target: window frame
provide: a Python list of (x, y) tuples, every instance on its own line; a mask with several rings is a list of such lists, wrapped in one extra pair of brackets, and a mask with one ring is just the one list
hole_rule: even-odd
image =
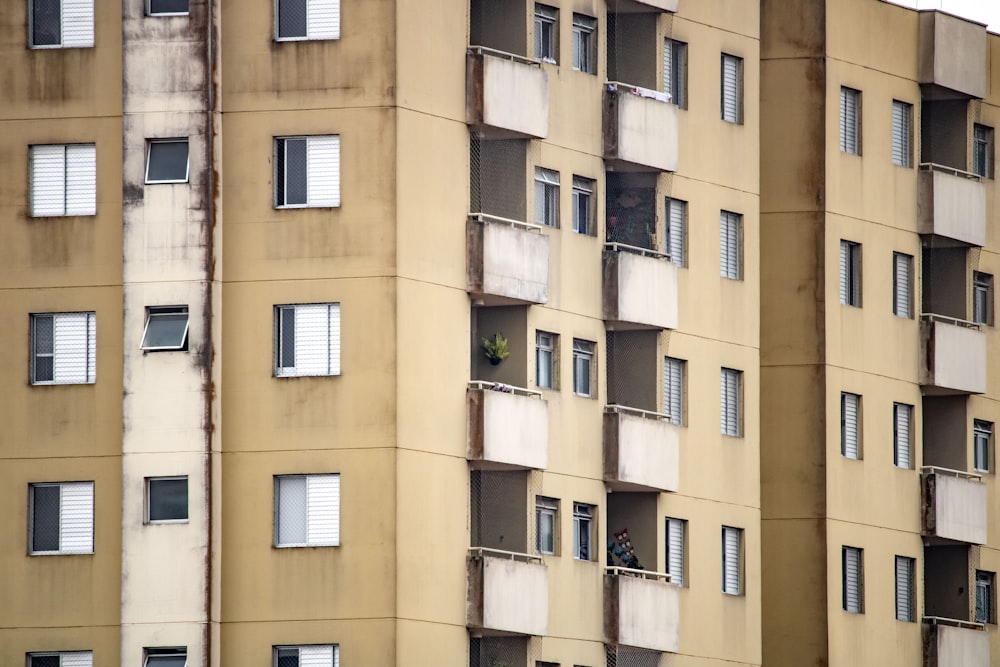
[[(558, 366), (557, 361), (558, 355), (559, 335), (554, 333), (536, 329), (535, 380), (536, 387), (540, 389), (559, 390), (558, 378)], [(543, 385), (543, 367), (548, 369), (548, 383)], [(544, 358), (547, 353), (547, 359)]]
[[(29, 144), (29, 182), (28, 186), (29, 204), (29, 217), (34, 218), (73, 217), (92, 217), (97, 215), (97, 166), (96, 143), (92, 142), (58, 144)], [(49, 202), (42, 201), (42, 182), (51, 175), (39, 173), (45, 168), (55, 169), (56, 152), (61, 165), (60, 183), (62, 200), (60, 212), (56, 212), (45, 207)], [(73, 187), (83, 189), (86, 185), (86, 202), (70, 202), (73, 197), (70, 192)], [(53, 161), (50, 165), (45, 162)]]
[[(913, 319), (913, 255), (893, 251), (893, 314), (900, 318)], [(905, 294), (905, 303), (903, 300)]]
[[(146, 311), (146, 319), (139, 347), (146, 352), (181, 351), (187, 351), (190, 326), (190, 316), (187, 306), (147, 306)], [(145, 344), (150, 330), (150, 324), (159, 319), (178, 316), (183, 314), (185, 324), (179, 344), (154, 346)]]
[[(538, 554), (557, 556), (559, 551), (559, 499), (543, 496), (536, 496), (535, 505), (535, 549)], [(542, 516), (550, 517), (551, 523), (551, 549), (547, 550), (543, 548), (542, 531)]]
[[(909, 404), (893, 402), (893, 463), (895, 467), (908, 470), (913, 468), (913, 422), (914, 406)], [(905, 464), (901, 464), (904, 458), (900, 454), (905, 450)], [(905, 421), (906, 427), (900, 428)]]
[(332, 8), (329, 12), (330, 18), (326, 19), (333, 25), (325, 31), (320, 29), (310, 30), (310, 24), (308, 14), (308, 0), (301, 0), (304, 6), (302, 10), (307, 12), (305, 19), (305, 35), (281, 36), (280, 31), (280, 6), (282, 2), (288, 2), (293, 0), (274, 0), (273, 5), (274, 23), (273, 27), (274, 41), (279, 42), (324, 41), (335, 41), (341, 38), (340, 20), (341, 8), (341, 0), (328, 0)]
[[(573, 393), (577, 396), (587, 398), (597, 398), (594, 383), (595, 376), (594, 361), (596, 353), (596, 343), (582, 339), (573, 338)], [(583, 387), (580, 375), (581, 363), (585, 363), (587, 367), (586, 391), (581, 391)]]
[[(341, 477), (341, 473), (290, 473), (273, 475), (273, 534), (272, 547), (277, 549), (296, 548), (324, 548), (341, 546)], [(305, 515), (302, 519), (305, 532), (305, 541), (301, 542), (293, 541), (282, 541), (281, 534), (282, 511), (280, 503), (280, 491), (281, 480), (290, 480), (293, 479), (304, 479), (305, 506), (303, 510)], [(331, 483), (332, 492), (336, 497), (336, 508), (328, 510), (332, 515), (326, 518), (332, 524), (326, 528), (337, 535), (328, 541), (319, 540), (310, 540), (309, 533), (309, 509), (310, 497), (309, 482), (310, 478), (328, 478)], [(295, 508), (287, 510), (291, 513)]]
[(994, 423), (987, 420), (973, 419), (973, 470), (977, 472), (988, 474), (992, 472), (993, 466), (992, 462), (993, 454)]
[[(686, 268), (686, 257), (688, 202), (672, 197), (665, 197), (665, 246), (664, 250), (671, 262), (679, 268)], [(721, 255), (722, 239), (720, 239), (720, 253)]]
[[(186, 475), (177, 475), (173, 476), (158, 476), (146, 477), (144, 480), (145, 490), (144, 495), (145, 503), (144, 514), (144, 523), (148, 525), (175, 524), (187, 524), (190, 520), (190, 488), (189, 477)], [(153, 498), (153, 488), (155, 483), (167, 481), (178, 481), (182, 479), (185, 483), (185, 516), (182, 518), (157, 519), (152, 518)]]
[(720, 210), (720, 277), (731, 280), (738, 281), (743, 280), (743, 256), (742, 239), (743, 215), (732, 211)]
[[(558, 24), (559, 8), (536, 2), (533, 8), (534, 46), (534, 56), (536, 60), (550, 64), (558, 64), (559, 54), (559, 33)], [(546, 37), (548, 37), (549, 43), (546, 50)]]
[[(79, 312), (58, 312), (30, 313), (29, 330), (30, 344), (29, 367), (29, 378), (31, 386), (96, 384), (96, 311), (81, 311)], [(56, 323), (60, 317), (84, 315), (84, 344), (84, 380), (56, 380), (57, 351), (56, 346)], [(42, 319), (51, 319), (52, 336), (52, 353), (38, 351), (38, 326)], [(51, 379), (38, 379), (38, 358), (51, 358)]]
[[(686, 392), (686, 377), (687, 371), (686, 367), (687, 361), (682, 359), (664, 356), (663, 379), (664, 413), (668, 416), (669, 423), (679, 426), (685, 426)], [(675, 405), (673, 388), (676, 383), (677, 389), (677, 400)]]
[(973, 129), (972, 172), (982, 178), (990, 180), (994, 179), (994, 128), (974, 122)]
[[(665, 572), (671, 575), (670, 582), (680, 587), (685, 587), (687, 583), (686, 571), (687, 567), (687, 544), (688, 520), (672, 517), (665, 517)], [(671, 546), (672, 542), (679, 542), (679, 555)], [(674, 571), (679, 567), (679, 573)]]
[(573, 175), (572, 180), (572, 219), (573, 231), (583, 235), (592, 236), (596, 235), (594, 192), (596, 185), (595, 180)]
[[(744, 58), (723, 52), (721, 56), (721, 62), (720, 77), (721, 81), (720, 98), (720, 117), (725, 122), (738, 125), (742, 125), (744, 121), (743, 94), (743, 74)], [(734, 78), (734, 98), (730, 103), (726, 92), (727, 78)], [(731, 76), (727, 71), (727, 66), (733, 71)]]
[(183, 12), (154, 12), (152, 8), (153, 3), (158, 0), (145, 0), (146, 17), (161, 17), (182, 16), (186, 16), (190, 15), (190, 0), (185, 0), (188, 6), (188, 10)]
[[(862, 156), (862, 91), (846, 86), (840, 86), (840, 152), (851, 155)], [(853, 137), (850, 135), (853, 130)]]
[[(146, 154), (146, 162), (144, 176), (144, 184), (148, 185), (153, 184), (181, 184), (189, 182), (190, 168), (190, 147), (189, 138), (169, 138), (147, 139)], [(167, 144), (182, 144), (186, 147), (185, 156), (185, 168), (183, 178), (165, 179), (150, 179), (150, 168), (153, 163), (154, 146)]]
[[(339, 301), (319, 303), (278, 304), (273, 307), (274, 337), (273, 376), (277, 378), (312, 377), (333, 377), (341, 375), (342, 346), (341, 305)], [(327, 329), (325, 347), (327, 354), (327, 372), (297, 371), (296, 358), (291, 366), (282, 366), (285, 336), (284, 327), (288, 324), (282, 315), (286, 312), (293, 311), (292, 348), (293, 357), (298, 356), (300, 340), (297, 314), (300, 309), (315, 306), (327, 306)]]
[(89, 9), (89, 26), (85, 25), (87, 34), (90, 38), (76, 43), (66, 44), (65, 0), (58, 0), (59, 8), (59, 42), (51, 44), (36, 44), (34, 26), (35, 5), (37, 0), (28, 0), (28, 17), (27, 26), (28, 30), (27, 43), (29, 49), (58, 49), (81, 48), (93, 48), (95, 44), (95, 25), (96, 19), (94, 1), (90, 0)]
[(973, 271), (973, 295), (972, 322), (988, 326), (993, 326), (993, 275), (978, 271)]
[(331, 662), (332, 667), (339, 667), (339, 644), (304, 644), (302, 645), (276, 645), (272, 646), (272, 663), (273, 667), (278, 667), (279, 661), (279, 653), (283, 651), (292, 651), (294, 650), (299, 652), (296, 657), (301, 667), (301, 649), (315, 648), (320, 649), (329, 647), (332, 651)]
[(573, 48), (572, 59), (572, 69), (578, 71), (593, 75), (597, 69), (597, 56), (596, 39), (598, 23), (597, 19), (584, 14), (574, 12), (572, 16), (572, 44)]
[[(742, 596), (744, 592), (744, 576), (743, 569), (744, 547), (744, 528), (723, 525), (721, 533), (722, 539), (722, 555), (721, 559), (722, 571), (722, 594), (732, 596)], [(732, 541), (735, 541), (735, 551), (736, 589), (732, 590), (729, 585), (730, 553), (733, 547)]]
[[(83, 481), (45, 482), (32, 482), (28, 484), (29, 489), (28, 508), (28, 537), (27, 544), (29, 556), (91, 555), (95, 553), (95, 511), (96, 489), (95, 482), (91, 480)], [(64, 487), (74, 486), (77, 491), (89, 489), (89, 517), (82, 526), (77, 526), (77, 530), (89, 527), (89, 543), (83, 549), (72, 549), (64, 547), (63, 540), (64, 515), (63, 506), (63, 493)], [(34, 531), (35, 521), (35, 491), (39, 488), (59, 488), (59, 504), (55, 519), (59, 546), (56, 550), (35, 549)]]
[[(895, 555), (895, 617), (897, 621), (906, 622), (915, 622), (916, 609), (915, 600), (915, 568), (916, 559), (910, 557)], [(905, 575), (901, 578), (900, 573), (905, 571)], [(906, 597), (904, 602), (903, 593)]]
[[(905, 168), (912, 168), (913, 164), (913, 104), (893, 99), (892, 103), (891, 152), (891, 160), (894, 165)], [(897, 152), (900, 156), (897, 161)]]
[[(975, 622), (986, 624), (996, 624), (996, 577), (994, 572), (976, 569), (975, 574), (974, 617)], [(981, 590), (986, 597), (985, 606), (981, 605)]]
[(534, 179), (535, 187), (535, 224), (545, 227), (556, 229), (560, 228), (560, 173), (554, 170), (536, 166)]
[[(842, 390), (840, 403), (841, 411), (841, 436), (840, 451), (842, 459), (863, 460), (863, 448), (862, 435), (863, 431), (862, 408), (862, 395)], [(850, 409), (853, 402), (854, 420), (853, 433), (849, 418)], [(851, 438), (853, 434), (853, 455), (851, 451)]]
[(664, 41), (663, 76), (663, 90), (670, 95), (670, 102), (680, 109), (687, 109), (687, 79), (688, 57), (688, 43), (665, 37)]
[(186, 667), (187, 663), (187, 647), (171, 647), (167, 648), (155, 647), (148, 647), (143, 650), (144, 656), (143, 663), (143, 667), (153, 667), (169, 658), (175, 659), (180, 658), (184, 659), (183, 665)]
[[(86, 656), (87, 660), (86, 667), (93, 667), (93, 651), (89, 650), (81, 650), (77, 651), (46, 651), (30, 652), (26, 654), (26, 661), (27, 667), (34, 667), (34, 658), (39, 658), (58, 657), (60, 666), (62, 667), (64, 657), (73, 656)], [(80, 663), (73, 666), (76, 667), (84, 667)]]
[[(594, 536), (595, 514), (596, 505), (574, 501), (573, 506), (573, 559), (578, 560), (592, 562), (596, 556)], [(589, 552), (583, 555), (585, 549)], [(586, 545), (582, 544), (585, 538)]]
[(862, 261), (862, 247), (860, 243), (841, 239), (840, 244), (840, 257), (839, 261), (840, 271), (839, 294), (840, 304), (851, 307), (861, 308), (863, 304), (862, 294), (863, 286)]
[[(864, 552), (862, 548), (844, 545), (842, 549), (842, 608), (845, 612), (853, 614), (865, 614), (864, 575)], [(854, 584), (856, 591), (856, 599), (851, 599), (851, 586), (849, 565), (852, 558), (856, 558), (855, 568), (857, 580)]]
[[(720, 376), (721, 380), (720, 393), (720, 429), (721, 435), (731, 437), (743, 437), (743, 426), (742, 422), (743, 416), (742, 402), (743, 386), (743, 371), (722, 366)], [(734, 420), (730, 419), (730, 412), (734, 412)]]
[[(315, 208), (339, 208), (341, 204), (341, 136), (337, 134), (293, 135), (273, 137), (273, 207), (277, 210)], [(303, 163), (305, 202), (288, 203), (288, 141), (304, 141), (304, 165)], [(311, 147), (316, 146), (313, 159), (319, 157), (315, 154), (323, 149), (325, 143), (326, 150), (331, 153), (325, 158), (333, 163), (327, 167), (336, 173), (330, 173), (328, 183), (320, 176), (311, 176), (309, 167)], [(319, 187), (318, 183), (325, 183), (325, 189), (330, 191), (322, 195), (318, 193), (315, 200), (311, 201), (310, 188), (312, 182), (314, 190)], [(279, 193), (279, 179), (281, 183), (281, 188)]]

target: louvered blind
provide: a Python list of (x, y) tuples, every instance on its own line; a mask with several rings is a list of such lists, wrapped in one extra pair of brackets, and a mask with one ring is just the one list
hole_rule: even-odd
[(41, 145), (30, 147), (30, 169), (31, 213), (32, 217), (60, 216), (65, 214), (65, 145)]
[(667, 211), (667, 240), (668, 246), (666, 250), (671, 262), (679, 266), (685, 266), (685, 252), (686, 202), (668, 197), (666, 201)]
[(278, 307), (276, 311), (277, 325), (276, 376), (320, 376), (340, 374), (340, 303), (327, 304), (308, 304)]
[(842, 393), (842, 455), (848, 458), (859, 459), (859, 412), (860, 396), (849, 393)]
[(908, 557), (896, 556), (895, 561), (896, 578), (895, 582), (896, 616), (897, 620), (904, 621), (913, 621), (913, 580), (914, 560)]
[(859, 154), (859, 107), (860, 95), (859, 91), (848, 88), (842, 86), (840, 96), (840, 148), (842, 152), (853, 154)]
[(678, 103), (673, 94), (674, 90), (673, 55), (673, 50), (674, 42), (670, 39), (665, 39), (663, 53), (663, 90), (671, 95), (671, 102)]
[(740, 253), (739, 249), (740, 233), (740, 218), (739, 214), (723, 211), (720, 214), (720, 275), (725, 278), (734, 279), (740, 279)]
[(840, 267), (839, 286), (840, 300), (841, 304), (860, 307), (860, 245), (849, 241), (841, 240), (840, 245)]
[(94, 482), (76, 482), (60, 484), (60, 516), (59, 529), (60, 553), (93, 553), (93, 544)]
[(66, 215), (96, 215), (96, 148), (94, 144), (78, 144), (66, 146)]
[(739, 386), (740, 372), (732, 369), (723, 368), (721, 372), (721, 434), (735, 436), (739, 436)]
[(849, 279), (848, 277), (850, 261), (850, 246), (846, 241), (840, 241), (839, 286), (840, 303), (846, 305), (850, 303)]
[(667, 571), (671, 576), (671, 582), (683, 587), (685, 578), (684, 563), (685, 521), (673, 518), (667, 518)]
[(723, 591), (728, 594), (735, 595), (740, 595), (740, 535), (742, 531), (737, 528), (723, 526), (722, 531), (723, 553)]
[(739, 69), (740, 59), (730, 55), (722, 54), (722, 89), (721, 93), (722, 101), (721, 115), (723, 120), (732, 123), (740, 123), (739, 112), (740, 108), (739, 91)]
[(843, 570), (844, 582), (843, 601), (845, 610), (852, 613), (861, 613), (861, 587), (860, 582), (861, 560), (861, 550), (853, 547), (843, 547)]
[(340, 138), (337, 134), (330, 136), (312, 136), (307, 139), (307, 207), (340, 207)]
[(340, 38), (340, 0), (307, 0), (307, 24), (308, 38), (318, 40), (334, 40)]
[(63, 47), (94, 47), (94, 0), (62, 0), (62, 29)]
[(663, 381), (664, 401), (664, 412), (668, 415), (672, 424), (681, 425), (683, 420), (683, 381), (684, 361), (667, 357), (664, 361)]
[(52, 315), (53, 321), (53, 365), (52, 382), (58, 384), (95, 383), (96, 369), (96, 315), (92, 313), (61, 313)]
[(894, 314), (901, 317), (909, 318), (911, 313), (911, 272), (912, 260), (910, 256), (900, 253), (894, 253)]
[(60, 654), (60, 667), (92, 667), (93, 663), (93, 655), (91, 651), (76, 651), (72, 652), (65, 652)]
[(303, 646), (299, 648), (299, 667), (339, 667), (339, 654), (338, 647), (327, 645), (318, 645), (314, 646)]
[(911, 443), (910, 428), (912, 407), (908, 405), (896, 403), (894, 406), (894, 418), (895, 466), (902, 468), (910, 469), (910, 455)]
[(307, 543), (312, 546), (335, 546), (339, 544), (340, 490), (340, 475), (311, 475), (307, 478)]
[(895, 100), (892, 103), (892, 160), (895, 165), (906, 167), (911, 166), (911, 105)]

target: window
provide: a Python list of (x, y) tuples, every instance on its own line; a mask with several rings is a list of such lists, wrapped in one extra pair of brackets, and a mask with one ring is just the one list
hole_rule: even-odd
[(38, 483), (29, 485), (29, 513), (30, 553), (35, 555), (50, 554), (85, 554), (94, 552), (94, 482), (65, 482), (61, 483)]
[(893, 252), (893, 313), (900, 318), (912, 318), (912, 273), (913, 257), (902, 253)]
[(283, 475), (274, 477), (275, 524), (274, 529), (275, 547), (338, 546), (340, 542), (340, 474), (312, 474), (308, 475)]
[(595, 42), (597, 22), (594, 18), (580, 14), (573, 13), (573, 69), (592, 74), (596, 73), (596, 53)]
[(30, 147), (30, 175), (31, 217), (39, 217), (96, 215), (96, 144), (71, 144), (67, 145), (36, 145)]
[(841, 456), (852, 459), (860, 459), (860, 411), (861, 397), (857, 394), (842, 392), (841, 397)]
[(275, 28), (277, 40), (335, 40), (340, 38), (340, 0), (276, 0), (275, 11)]
[(189, 172), (188, 145), (188, 139), (180, 139), (176, 140), (151, 140), (148, 145), (145, 183), (149, 184), (160, 183), (184, 183), (188, 181)]
[(840, 151), (850, 154), (861, 155), (860, 107), (861, 95), (860, 91), (845, 87), (841, 87), (840, 98)]
[(574, 503), (573, 508), (574, 512), (573, 519), (573, 555), (575, 559), (584, 560), (591, 560), (593, 556), (591, 547), (592, 543), (593, 515), (594, 506), (581, 503)]
[(915, 559), (896, 555), (895, 560), (895, 589), (896, 619), (900, 621), (911, 622), (915, 621), (914, 600), (914, 581)]
[(184, 476), (170, 477), (147, 478), (146, 483), (147, 500), (146, 505), (146, 523), (157, 523), (188, 522), (188, 478)]
[(595, 343), (574, 338), (573, 345), (573, 386), (575, 394), (584, 397), (591, 397), (593, 393), (591, 377)]
[(671, 575), (671, 582), (679, 586), (685, 586), (685, 538), (688, 521), (669, 517), (666, 520), (666, 567), (665, 571)]
[(841, 304), (856, 307), (861, 307), (861, 245), (850, 241), (840, 240), (840, 275), (839, 288)]
[(741, 436), (740, 423), (741, 418), (740, 403), (740, 388), (742, 372), (735, 369), (721, 368), (721, 434), (736, 437)]
[(176, 307), (148, 307), (146, 321), (143, 335), (140, 345), (141, 349), (148, 351), (159, 351), (186, 350), (189, 325), (188, 309), (185, 305)]
[(75, 313), (56, 313), (32, 314), (30, 318), (31, 334), (31, 384), (89, 384), (95, 382), (96, 366), (96, 315), (92, 312)]
[(168, 648), (148, 648), (144, 650), (146, 655), (144, 667), (185, 667), (186, 663), (186, 649)]
[(677, 425), (684, 425), (684, 380), (686, 361), (669, 357), (665, 357), (664, 362), (663, 391), (664, 395), (664, 412), (669, 418), (670, 423)]
[(573, 176), (572, 204), (573, 230), (581, 234), (595, 235), (593, 198), (594, 180)]
[(335, 303), (318, 304), (281, 305), (275, 308), (275, 377), (312, 376), (340, 375), (340, 303)]
[(742, 594), (740, 561), (743, 529), (726, 526), (722, 526), (722, 592), (730, 595), (738, 595)]
[(536, 387), (557, 390), (556, 357), (558, 335), (541, 331), (536, 331)]
[(720, 277), (736, 280), (741, 280), (740, 241), (741, 231), (741, 215), (726, 211), (720, 211)]
[(33, 653), (27, 655), (27, 661), (28, 667), (93, 667), (93, 655), (91, 651), (73, 651), (71, 652)]
[(973, 172), (981, 177), (991, 179), (993, 178), (994, 146), (994, 132), (993, 128), (978, 124), (974, 124), (973, 133)]
[(73, 48), (94, 46), (94, 0), (29, 0), (30, 26), (31, 48)]
[(274, 647), (274, 667), (339, 667), (339, 645), (312, 645), (310, 646), (286, 646)]
[(975, 470), (982, 472), (989, 472), (991, 468), (991, 457), (993, 429), (993, 423), (981, 420), (974, 420), (974, 427), (973, 431), (974, 437), (973, 466)]
[(850, 613), (863, 613), (863, 550), (855, 547), (843, 546), (842, 551), (842, 569), (843, 575), (842, 597), (843, 609)]
[(147, 0), (147, 14), (151, 16), (174, 15), (185, 15), (189, 13), (189, 0)]
[(556, 539), (558, 527), (557, 517), (558, 513), (558, 499), (537, 496), (536, 501), (535, 515), (536, 519), (536, 549), (538, 553), (552, 555), (556, 554)]
[(732, 123), (742, 123), (742, 59), (728, 54), (721, 54), (721, 120)]
[(990, 624), (995, 623), (994, 595), (995, 573), (980, 570), (976, 570), (975, 591), (975, 622), (979, 623)]
[(559, 173), (548, 169), (535, 168), (535, 223), (551, 227), (559, 227)]
[(279, 208), (324, 207), (340, 207), (340, 138), (338, 134), (326, 136), (275, 138), (275, 206)]
[(685, 253), (687, 206), (685, 201), (666, 197), (665, 205), (666, 211), (666, 240), (667, 246), (665, 250), (671, 262), (680, 267), (685, 266)]
[(911, 452), (912, 448), (911, 429), (913, 406), (894, 402), (893, 408), (894, 428), (894, 463), (896, 467), (907, 469), (911, 468)]
[(992, 294), (992, 286), (993, 276), (989, 274), (978, 272), (973, 272), (973, 321), (980, 324), (992, 325), (993, 321)]
[(892, 161), (894, 165), (905, 167), (912, 167), (912, 105), (904, 102), (893, 100), (892, 105)]
[(534, 24), (535, 54), (536, 59), (551, 63), (557, 63), (557, 36), (556, 23), (559, 12), (556, 8), (541, 4), (535, 4)]
[(670, 101), (681, 108), (686, 108), (687, 44), (667, 38), (664, 42), (664, 56), (663, 60), (664, 74), (663, 90), (670, 95)]

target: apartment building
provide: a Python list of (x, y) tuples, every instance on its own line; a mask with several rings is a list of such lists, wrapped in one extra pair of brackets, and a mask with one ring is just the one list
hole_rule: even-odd
[(995, 199), (994, 130), (1000, 120), (996, 56), (1000, 42), (981, 25), (937, 11), (916, 11), (874, 0), (764, 2), (761, 23), (761, 423), (763, 663), (770, 665), (989, 665), (1000, 660), (996, 626), (996, 573), (1000, 563), (995, 472), (996, 375), (987, 372), (997, 353), (993, 278), (998, 269)]
[[(760, 355), (760, 10), (743, 0), (424, 0), (14, 0), (0, 4), (0, 316), (0, 388), (4, 429), (0, 449), (0, 664), (46, 667), (221, 665), (402, 665), (637, 667), (761, 664)], [(490, 359), (484, 339), (506, 348)]]

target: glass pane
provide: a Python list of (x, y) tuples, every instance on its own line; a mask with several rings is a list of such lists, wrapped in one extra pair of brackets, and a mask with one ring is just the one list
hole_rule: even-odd
[(149, 655), (147, 658), (146, 667), (184, 667), (186, 662), (186, 654), (174, 654), (172, 655)]
[(283, 308), (279, 310), (280, 315), (279, 348), (279, 368), (295, 368), (295, 312), (294, 308)]
[(305, 139), (289, 139), (284, 142), (285, 149), (284, 154), (284, 205), (303, 205), (307, 203), (307, 173), (306, 169), (307, 157), (307, 143)]
[(540, 512), (538, 515), (538, 549), (543, 553), (550, 554), (554, 552), (554, 515), (548, 512)]
[(61, 31), (60, 0), (32, 0), (32, 44), (36, 46), (51, 45), (57, 45), (61, 43)]
[(184, 520), (188, 519), (188, 481), (186, 477), (182, 479), (149, 479), (149, 521)]
[(47, 655), (45, 656), (31, 656), (30, 663), (30, 667), (59, 667), (59, 655)]
[(60, 486), (32, 486), (32, 552), (56, 551), (59, 549), (59, 521), (60, 499)]
[(188, 322), (188, 313), (149, 313), (145, 334), (141, 344), (142, 349), (179, 349), (183, 347), (187, 336)]
[(188, 0), (150, 0), (150, 14), (173, 13), (186, 13), (189, 11), (188, 4)]
[(34, 319), (34, 348), (35, 354), (52, 354), (54, 349), (53, 342), (53, 317), (49, 315), (47, 316), (36, 316)]
[(277, 649), (277, 663), (276, 667), (299, 667), (298, 653), (298, 649), (289, 648)]
[(188, 169), (188, 141), (173, 141), (171, 142), (151, 142), (149, 148), (148, 166), (146, 178), (146, 182), (179, 181), (186, 181)]
[(307, 37), (307, 23), (306, 0), (278, 0), (278, 36), (282, 38)]

